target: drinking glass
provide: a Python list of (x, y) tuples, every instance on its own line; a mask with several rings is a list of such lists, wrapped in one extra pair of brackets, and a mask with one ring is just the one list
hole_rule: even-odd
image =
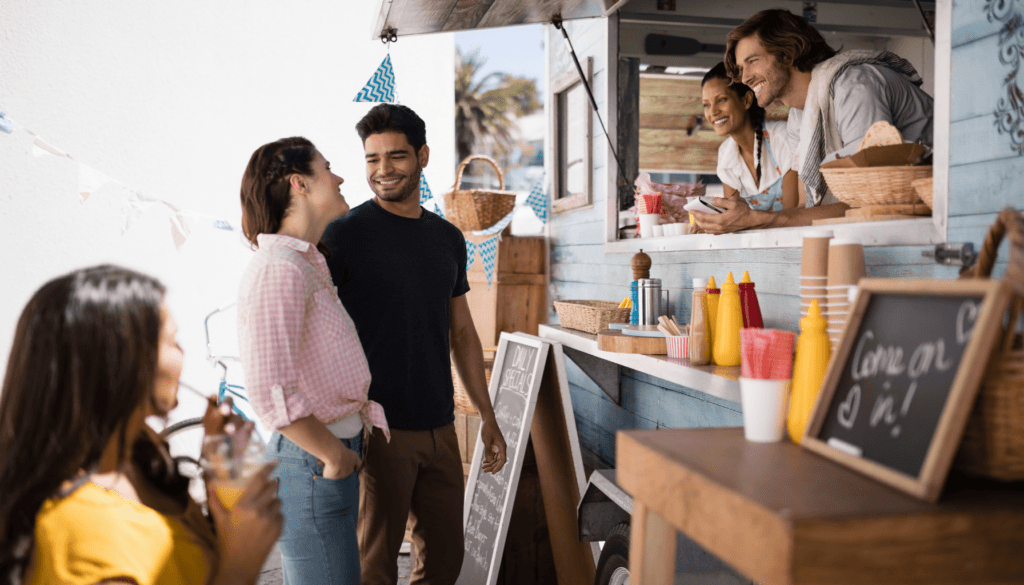
[(204, 472), (204, 478), (207, 485), (212, 487), (225, 508), (229, 510), (235, 505), (252, 476), (266, 464), (266, 447), (248, 424), (231, 433), (208, 435), (204, 440), (201, 462)]

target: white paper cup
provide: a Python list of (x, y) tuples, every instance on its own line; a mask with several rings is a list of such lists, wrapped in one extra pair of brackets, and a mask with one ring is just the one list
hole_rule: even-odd
[(791, 380), (765, 380), (739, 377), (745, 437), (750, 442), (778, 442), (783, 438)]
[(654, 237), (653, 227), (659, 224), (660, 214), (639, 214), (638, 217), (641, 237)]
[(651, 227), (653, 237), (661, 237), (665, 235), (664, 230), (664, 225), (655, 225)]

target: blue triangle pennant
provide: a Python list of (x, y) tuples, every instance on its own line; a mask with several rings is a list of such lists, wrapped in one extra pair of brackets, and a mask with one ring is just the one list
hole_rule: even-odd
[(548, 201), (545, 177), (542, 175), (539, 181), (534, 185), (526, 202), (533, 210), (535, 215), (541, 222), (546, 224), (548, 207)]
[(495, 268), (496, 253), (496, 249), (498, 241), (498, 236), (495, 236), (477, 245), (480, 250), (480, 254), (483, 264), (488, 284), (488, 289), (490, 288), (492, 281)]
[(432, 198), (432, 194), (428, 185), (424, 175), (421, 171), (419, 184), (420, 196), (420, 205), (426, 204), (427, 200)]
[(445, 218), (445, 214), (435, 200), (435, 205), (434, 203), (435, 209), (435, 213), (443, 219)]
[(474, 264), (476, 257), (476, 249), (477, 245), (470, 241), (466, 240), (467, 256), (467, 271)]
[(367, 83), (357, 94), (353, 101), (358, 102), (384, 102), (395, 103), (395, 80), (389, 53), (385, 57), (381, 64)]

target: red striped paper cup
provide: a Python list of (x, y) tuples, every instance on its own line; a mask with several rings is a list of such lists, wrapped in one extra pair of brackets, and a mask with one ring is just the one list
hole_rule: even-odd
[(667, 353), (670, 358), (684, 359), (688, 358), (688, 335), (676, 336), (669, 336), (665, 336), (667, 348)]

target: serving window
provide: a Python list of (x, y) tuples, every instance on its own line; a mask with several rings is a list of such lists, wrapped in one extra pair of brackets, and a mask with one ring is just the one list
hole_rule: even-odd
[[(619, 140), (619, 152), (637, 152), (639, 170), (658, 178), (671, 177), (670, 182), (700, 180), (707, 185), (708, 196), (723, 192), (718, 180), (708, 181), (716, 172), (718, 147), (722, 141), (703, 118), (699, 83), (704, 73), (722, 59), (726, 34), (739, 23), (765, 6), (755, 2), (739, 2), (732, 5), (692, 0), (673, 12), (658, 11), (654, 3), (635, 0), (625, 3), (610, 26), (618, 44), (619, 83), (623, 82), (622, 65), (627, 63), (639, 70), (639, 89), (635, 100), (620, 100), (618, 119), (637, 119), (635, 151)], [(946, 241), (949, 114), (950, 0), (924, 4), (934, 23), (937, 46), (933, 45), (912, 2), (893, 2), (883, 7), (876, 2), (856, 1), (815, 5), (814, 24), (833, 48), (843, 51), (855, 49), (889, 50), (909, 60), (923, 77), (925, 91), (935, 97), (934, 148), (934, 202), (931, 216), (893, 221), (869, 221), (841, 218), (849, 223), (827, 223), (837, 235), (853, 237), (869, 245), (927, 245)], [(632, 188), (619, 190), (617, 204), (608, 203), (609, 223), (617, 228), (607, 230), (606, 251), (611, 253), (635, 250), (680, 250), (800, 246), (802, 227), (749, 230), (718, 236), (699, 234), (634, 240)], [(788, 109), (778, 103), (768, 107), (768, 119), (786, 119)], [(805, 3), (783, 2), (782, 7), (800, 15)], [(635, 108), (630, 116), (625, 108)]]

